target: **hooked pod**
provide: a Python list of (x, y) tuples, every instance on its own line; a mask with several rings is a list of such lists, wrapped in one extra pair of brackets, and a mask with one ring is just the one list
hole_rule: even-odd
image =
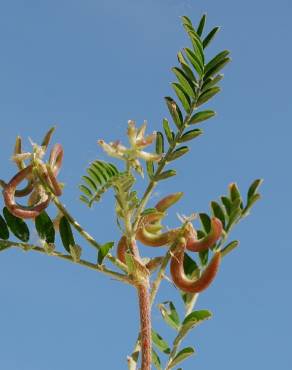
[(183, 193), (182, 192), (178, 192), (169, 195), (160, 200), (155, 206), (157, 212), (144, 216), (139, 223), (136, 235), (136, 239), (142, 243), (147, 246), (157, 247), (166, 245), (171, 243), (179, 236), (180, 229), (174, 229), (163, 233), (159, 233), (162, 228), (160, 222), (165, 215), (165, 211), (174, 204), (182, 197)]
[[(17, 217), (28, 219), (37, 217), (42, 211), (48, 207), (51, 199), (49, 195), (45, 193), (43, 188), (35, 178), (33, 164), (23, 168), (6, 184), (4, 184), (3, 195), (5, 204), (9, 211)], [(50, 164), (41, 166), (41, 174), (42, 178), (51, 188), (54, 194), (58, 196), (62, 194), (62, 191), (56, 177), (59, 172), (62, 163), (63, 155), (63, 149), (60, 144), (56, 144), (53, 148), (51, 152), (49, 163)], [(29, 200), (29, 206), (25, 206), (18, 204), (15, 200), (15, 196), (24, 196), (29, 194), (32, 193)], [(24, 179), (29, 179), (27, 187), (20, 191), (22, 195), (19, 195), (16, 188)]]
[(211, 260), (198, 279), (192, 280), (188, 278), (185, 274), (183, 265), (184, 263), (184, 256), (186, 248), (186, 242), (185, 238), (180, 238), (177, 243), (177, 247), (172, 256), (170, 264), (170, 270), (173, 282), (178, 288), (187, 293), (197, 293), (201, 292), (207, 288), (212, 283), (214, 279), (217, 274), (220, 264), (221, 260), (221, 252), (215, 252)]
[(223, 227), (222, 223), (218, 218), (214, 217), (211, 220), (211, 227), (210, 231), (207, 235), (200, 239), (197, 239), (197, 234), (195, 230), (192, 225), (193, 224), (189, 224), (188, 235), (186, 245), (186, 249), (187, 249), (194, 252), (198, 252), (203, 251), (210, 248), (211, 247), (216, 243), (221, 236), (223, 231)]
[(29, 165), (15, 175), (4, 188), (3, 192), (4, 200), (5, 204), (9, 211), (17, 217), (24, 218), (34, 218), (38, 216), (44, 209), (48, 207), (50, 201), (50, 197), (46, 195), (46, 200), (40, 202), (33, 206), (29, 207), (20, 205), (21, 204), (16, 203), (15, 199), (15, 195), (16, 187), (28, 176), (32, 174), (33, 166)]

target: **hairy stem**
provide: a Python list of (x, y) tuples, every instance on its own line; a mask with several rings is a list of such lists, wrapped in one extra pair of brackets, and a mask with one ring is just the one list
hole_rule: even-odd
[(151, 353), (152, 349), (151, 334), (151, 319), (150, 298), (148, 288), (146, 284), (137, 285), (137, 290), (138, 294), (140, 315), (141, 351), (141, 370), (151, 370)]
[(91, 269), (97, 271), (101, 272), (113, 278), (128, 284), (133, 284), (132, 280), (127, 276), (116, 272), (109, 269), (104, 266), (95, 264), (91, 262), (84, 260), (80, 259), (79, 261), (74, 261), (70, 255), (66, 255), (56, 251), (53, 251), (49, 253), (44, 248), (31, 244), (21, 242), (9, 241), (0, 241), (0, 251), (11, 247), (15, 247), (20, 248), (25, 251), (33, 251), (37, 252), (69, 261)]

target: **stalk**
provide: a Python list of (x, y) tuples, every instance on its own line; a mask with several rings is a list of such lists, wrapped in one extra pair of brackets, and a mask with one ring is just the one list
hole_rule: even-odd
[(144, 284), (142, 284), (137, 286), (138, 297), (139, 301), (140, 319), (141, 346), (141, 370), (151, 370), (151, 365), (152, 359), (151, 353), (152, 349), (151, 330), (151, 318), (150, 297), (148, 287)]

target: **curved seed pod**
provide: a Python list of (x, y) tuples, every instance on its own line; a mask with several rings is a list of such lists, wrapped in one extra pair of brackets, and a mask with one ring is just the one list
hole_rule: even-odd
[(55, 144), (51, 151), (49, 161), (49, 165), (51, 166), (54, 176), (57, 176), (60, 170), (62, 164), (64, 153), (64, 152), (63, 148), (61, 144)]
[(180, 200), (183, 195), (183, 192), (178, 192), (169, 195), (160, 200), (155, 206), (156, 209), (161, 212), (164, 212), (174, 204)]
[(159, 234), (154, 234), (147, 231), (145, 227), (140, 227), (142, 228), (139, 228), (136, 234), (136, 239), (145, 245), (150, 246), (157, 247), (166, 245), (172, 242), (177, 238), (180, 231), (180, 229), (175, 229)]
[[(29, 180), (27, 184), (24, 188), (20, 190), (16, 190), (15, 193), (15, 197), (23, 197), (28, 195), (32, 192), (34, 187), (33, 182), (32, 180)], [(0, 179), (0, 186), (4, 189), (7, 185), (7, 183), (3, 180)]]
[(24, 219), (29, 218), (34, 218), (38, 216), (44, 209), (48, 207), (50, 200), (50, 196), (44, 201), (31, 207), (21, 206), (15, 202), (15, 193), (17, 185), (25, 179), (26, 177), (31, 175), (33, 167), (29, 165), (15, 175), (5, 187), (3, 191), (4, 201), (6, 206), (11, 213), (16, 216)]
[(126, 260), (125, 255), (128, 248), (127, 243), (127, 239), (125, 235), (123, 235), (119, 241), (118, 243), (117, 250), (117, 257), (122, 263), (126, 264)]
[(221, 236), (222, 235), (223, 227), (222, 223), (218, 218), (214, 217), (211, 220), (211, 229), (209, 233), (204, 237), (200, 239), (197, 239), (196, 233), (194, 229), (192, 230), (194, 231), (187, 240), (186, 248), (191, 251), (198, 252), (205, 250), (213, 246)]
[(137, 227), (144, 227), (154, 223), (159, 222), (165, 217), (165, 213), (163, 212), (153, 212), (155, 213), (151, 213), (142, 217), (139, 223), (139, 226)]
[(216, 252), (211, 260), (199, 278), (195, 280), (189, 280), (185, 274), (183, 265), (184, 259), (184, 255), (186, 247), (186, 240), (183, 238), (181, 238), (178, 243), (177, 248), (174, 253), (171, 259), (170, 268), (171, 275), (174, 283), (178, 288), (187, 293), (199, 293), (208, 288), (214, 279), (217, 273), (221, 260), (221, 252)]

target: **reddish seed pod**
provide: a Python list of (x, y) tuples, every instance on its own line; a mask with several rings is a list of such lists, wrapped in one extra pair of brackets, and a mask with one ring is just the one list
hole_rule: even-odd
[(155, 207), (158, 211), (163, 212), (164, 212), (174, 204), (180, 200), (183, 195), (183, 192), (178, 192), (169, 195), (165, 197), (158, 202)]
[(199, 278), (195, 280), (189, 280), (185, 274), (183, 265), (184, 259), (184, 255), (186, 247), (186, 242), (184, 238), (181, 238), (173, 255), (171, 259), (170, 268), (171, 275), (174, 283), (178, 288), (187, 293), (197, 293), (201, 292), (207, 288), (213, 281), (218, 271), (221, 260), (221, 252), (216, 252), (211, 260), (208, 265), (202, 273), (202, 274)]
[(6, 206), (11, 213), (16, 216), (24, 219), (33, 218), (37, 217), (44, 209), (48, 207), (50, 201), (49, 197), (44, 201), (31, 207), (21, 206), (15, 202), (15, 194), (17, 185), (23, 181), (26, 178), (32, 174), (32, 170), (33, 168), (31, 164), (25, 168), (17, 173), (4, 188), (3, 191), (4, 201)]
[(49, 165), (50, 165), (53, 172), (54, 176), (57, 176), (60, 170), (62, 164), (64, 153), (64, 152), (63, 148), (61, 144), (55, 144), (51, 151), (49, 161)]
[(222, 223), (218, 218), (214, 217), (211, 220), (211, 229), (209, 233), (204, 237), (200, 239), (197, 239), (196, 233), (194, 229), (192, 234), (191, 232), (187, 240), (186, 248), (191, 251), (195, 252), (199, 252), (207, 249), (213, 246), (218, 240), (221, 236), (222, 235), (223, 227)]

